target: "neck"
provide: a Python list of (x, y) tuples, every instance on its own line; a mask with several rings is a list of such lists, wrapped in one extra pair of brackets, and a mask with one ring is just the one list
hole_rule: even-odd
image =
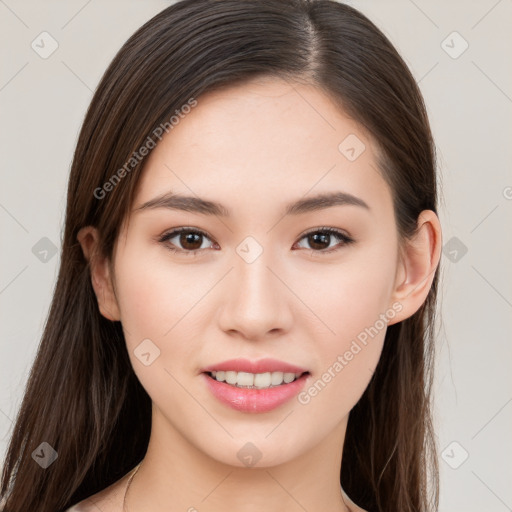
[[(219, 512), (232, 509), (242, 512), (294, 510), (352, 512), (348, 498), (341, 490), (339, 479), (342, 449), (346, 427), (346, 422), (338, 426), (316, 446), (293, 459), (279, 464), (272, 464), (270, 460), (266, 466), (258, 467), (257, 463), (251, 467), (241, 466), (239, 459), (233, 465), (221, 462), (207, 455), (189, 442), (154, 408), (153, 412), (152, 431), (146, 457), (131, 475), (125, 496), (125, 512), (137, 512), (143, 510), (153, 512), (183, 510), (193, 512), (207, 507), (209, 512)], [(244, 442), (245, 449), (250, 451), (249, 445)], [(236, 445), (237, 452), (243, 451)]]

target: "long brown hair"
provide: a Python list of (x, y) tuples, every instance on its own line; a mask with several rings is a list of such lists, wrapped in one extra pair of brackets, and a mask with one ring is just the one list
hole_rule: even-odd
[[(151, 425), (151, 400), (132, 371), (120, 322), (109, 321), (100, 314), (91, 282), (90, 268), (76, 239), (80, 228), (89, 225), (99, 228), (101, 253), (110, 258), (122, 222), (130, 208), (146, 158), (130, 161), (160, 125), (169, 128), (169, 118), (191, 100), (208, 91), (263, 76), (316, 85), (336, 101), (340, 108), (369, 132), (380, 150), (379, 167), (392, 191), (398, 233), (402, 241), (414, 235), (418, 215), (424, 208), (437, 212), (435, 149), (422, 96), (410, 71), (388, 39), (366, 16), (346, 5), (331, 0), (182, 0), (170, 6), (145, 23), (121, 48), (101, 79), (85, 117), (74, 154), (67, 193), (67, 205), (58, 278), (49, 314), (8, 447), (1, 485), (5, 512), (52, 512), (63, 510), (115, 482), (141, 461), (147, 448)], [(438, 509), (438, 469), (430, 407), (434, 345), (434, 322), (439, 267), (428, 295), (420, 309), (412, 317), (388, 327), (380, 361), (364, 394), (350, 413), (339, 482), (354, 502), (369, 511), (424, 512)], [(56, 461), (44, 470), (32, 455), (46, 441), (58, 454)], [(122, 182), (105, 187), (116, 173)]]

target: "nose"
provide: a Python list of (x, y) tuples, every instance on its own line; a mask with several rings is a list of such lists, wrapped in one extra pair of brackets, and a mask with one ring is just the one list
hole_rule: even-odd
[(248, 340), (255, 341), (273, 336), (282, 335), (288, 331), (293, 324), (292, 307), (293, 294), (287, 286), (286, 279), (282, 270), (264, 251), (255, 261), (249, 262), (235, 254), (233, 269), (224, 280), (224, 286), (221, 292), (223, 297), (218, 315), (219, 326), (225, 332), (233, 336), (237, 335)]

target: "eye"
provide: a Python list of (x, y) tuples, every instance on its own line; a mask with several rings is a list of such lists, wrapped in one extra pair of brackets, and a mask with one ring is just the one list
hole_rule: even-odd
[[(204, 231), (194, 228), (181, 227), (165, 234), (160, 237), (159, 242), (165, 243), (166, 247), (173, 252), (183, 254), (187, 256), (195, 256), (200, 251), (207, 248), (203, 246), (204, 239), (212, 240)], [(333, 228), (325, 227), (320, 228), (316, 228), (303, 235), (300, 240), (305, 239), (310, 244), (312, 252), (329, 253), (333, 252), (346, 245), (353, 243), (354, 240), (341, 231)], [(330, 248), (330, 243), (333, 238), (338, 240), (338, 244)], [(182, 247), (175, 247), (178, 243)], [(172, 242), (173, 238), (177, 240)]]
[[(310, 245), (313, 252), (331, 253), (338, 250), (342, 247), (350, 244), (354, 242), (353, 239), (341, 231), (333, 228), (325, 227), (321, 227), (310, 231), (303, 236), (300, 240), (305, 239)], [(338, 245), (330, 248), (330, 243), (333, 238), (338, 239)]]
[[(200, 230), (191, 228), (183, 227), (184, 228), (179, 228), (163, 235), (159, 240), (159, 242), (166, 243), (167, 248), (173, 252), (178, 252), (188, 256), (194, 256), (201, 250), (207, 248), (202, 246), (202, 239), (205, 238), (210, 239), (206, 233)], [(182, 247), (174, 247), (177, 243), (182, 245)], [(176, 242), (171, 242), (172, 239), (177, 239)]]

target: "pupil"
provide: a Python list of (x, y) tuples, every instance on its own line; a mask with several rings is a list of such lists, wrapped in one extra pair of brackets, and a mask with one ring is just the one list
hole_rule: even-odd
[[(320, 234), (316, 233), (311, 235), (310, 236), (310, 245), (314, 246), (319, 243), (318, 239), (321, 239), (319, 248), (324, 248), (324, 246), (322, 246), (322, 243), (327, 245), (328, 246), (329, 244), (327, 239), (331, 236), (328, 234)], [(311, 243), (311, 240), (313, 240), (313, 243)]]
[(198, 246), (188, 247), (188, 248), (193, 250), (197, 249), (201, 246), (200, 239), (202, 235), (193, 233), (189, 233), (185, 234), (182, 234), (181, 237), (180, 243), (186, 248), (188, 243), (190, 246), (190, 244), (194, 245), (194, 237), (195, 239), (195, 243), (199, 245)]

